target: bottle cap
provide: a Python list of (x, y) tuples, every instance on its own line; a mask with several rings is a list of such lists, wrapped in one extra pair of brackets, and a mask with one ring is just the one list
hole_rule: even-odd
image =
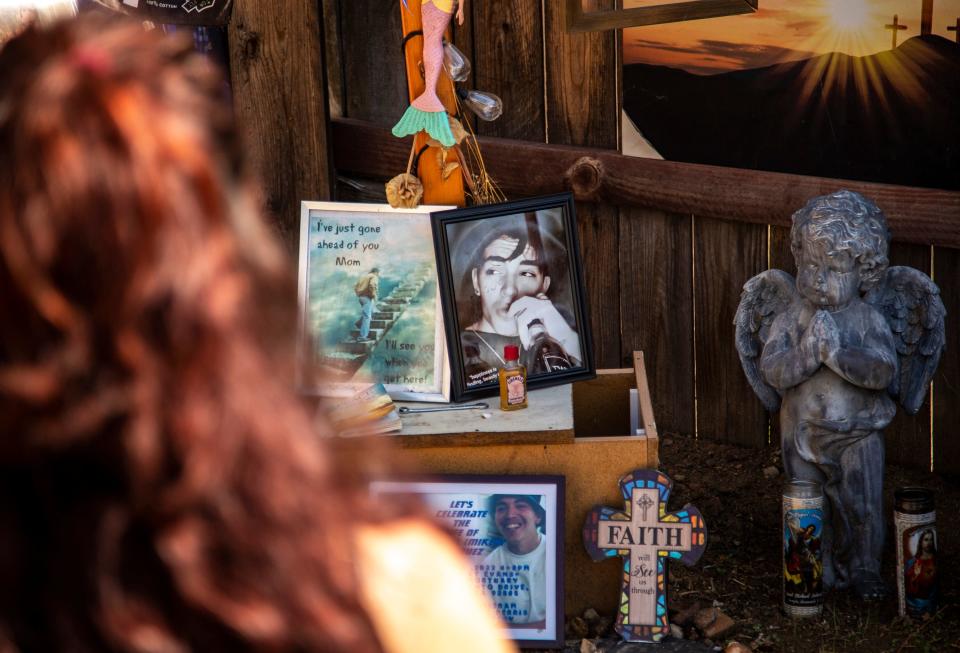
[(932, 490), (921, 487), (902, 487), (896, 489), (894, 494), (895, 500), (895, 509), (897, 512), (913, 514), (921, 514), (932, 512), (935, 508), (934, 496)]
[(505, 345), (504, 350), (504, 357), (507, 361), (519, 359), (519, 347), (516, 345), (510, 344), (512, 345)]

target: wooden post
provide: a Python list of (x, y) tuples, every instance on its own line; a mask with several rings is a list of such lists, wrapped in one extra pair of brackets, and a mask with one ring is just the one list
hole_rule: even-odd
[(923, 0), (922, 4), (921, 23), (921, 29), (920, 31), (921, 35), (927, 35), (932, 33), (933, 11), (933, 0)]
[(300, 200), (329, 200), (332, 183), (324, 56), (321, 37), (322, 23), (318, 3), (306, 0), (291, 0), (279, 3), (266, 3), (253, 0), (235, 0), (229, 30), (231, 81), (237, 122), (250, 158), (262, 181), (267, 212), (275, 222), (286, 244), (295, 252), (299, 231)]
[[(441, 148), (427, 146), (428, 137), (423, 131), (413, 136), (417, 169), (410, 172), (418, 177), (424, 187), (423, 204), (465, 206), (464, 180), (461, 167), (443, 180), (439, 158)], [(398, 1), (402, 22), (408, 93), (411, 101), (421, 94), (425, 87), (422, 69), (422, 57), (423, 41), (422, 34), (408, 36), (422, 30), (421, 9), (421, 0)], [(455, 85), (444, 69), (437, 84), (437, 94), (450, 115), (456, 115)], [(451, 147), (446, 160), (451, 161), (457, 160), (456, 154)], [(444, 37), (450, 41), (451, 33), (449, 26)]]
[(898, 15), (894, 14), (893, 23), (885, 25), (885, 29), (892, 30), (892, 48), (890, 49), (895, 49), (897, 46), (897, 35), (898, 31), (907, 29), (906, 25), (899, 24), (898, 19)]

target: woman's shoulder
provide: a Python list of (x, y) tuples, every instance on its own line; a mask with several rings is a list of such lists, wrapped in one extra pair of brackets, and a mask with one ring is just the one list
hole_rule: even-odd
[(357, 561), (362, 597), (386, 651), (390, 653), (449, 651), (496, 653), (516, 650), (507, 640), (489, 599), (480, 592), (472, 570), (454, 542), (425, 521), (410, 519), (384, 524), (360, 527), (357, 534)]

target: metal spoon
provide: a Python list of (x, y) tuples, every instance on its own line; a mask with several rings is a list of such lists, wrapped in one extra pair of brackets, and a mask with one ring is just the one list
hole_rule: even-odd
[(434, 412), (450, 411), (472, 409), (484, 409), (489, 407), (489, 404), (485, 402), (476, 402), (478, 403), (456, 405), (418, 408), (411, 408), (404, 406), (399, 408), (399, 413), (404, 415), (408, 414)]

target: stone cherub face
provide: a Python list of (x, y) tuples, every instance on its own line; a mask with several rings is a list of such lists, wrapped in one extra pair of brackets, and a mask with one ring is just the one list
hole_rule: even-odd
[(845, 249), (837, 249), (829, 239), (811, 239), (807, 238), (797, 260), (798, 271), (797, 288), (804, 297), (815, 306), (829, 311), (842, 309), (859, 296), (859, 292), (861, 281), (859, 264), (850, 251)]
[(800, 294), (816, 308), (828, 311), (840, 310), (873, 288), (883, 276), (888, 266), (888, 234), (882, 214), (872, 203), (854, 201), (843, 193), (814, 199), (794, 215), (791, 233), (791, 246), (798, 269), (796, 287)]

